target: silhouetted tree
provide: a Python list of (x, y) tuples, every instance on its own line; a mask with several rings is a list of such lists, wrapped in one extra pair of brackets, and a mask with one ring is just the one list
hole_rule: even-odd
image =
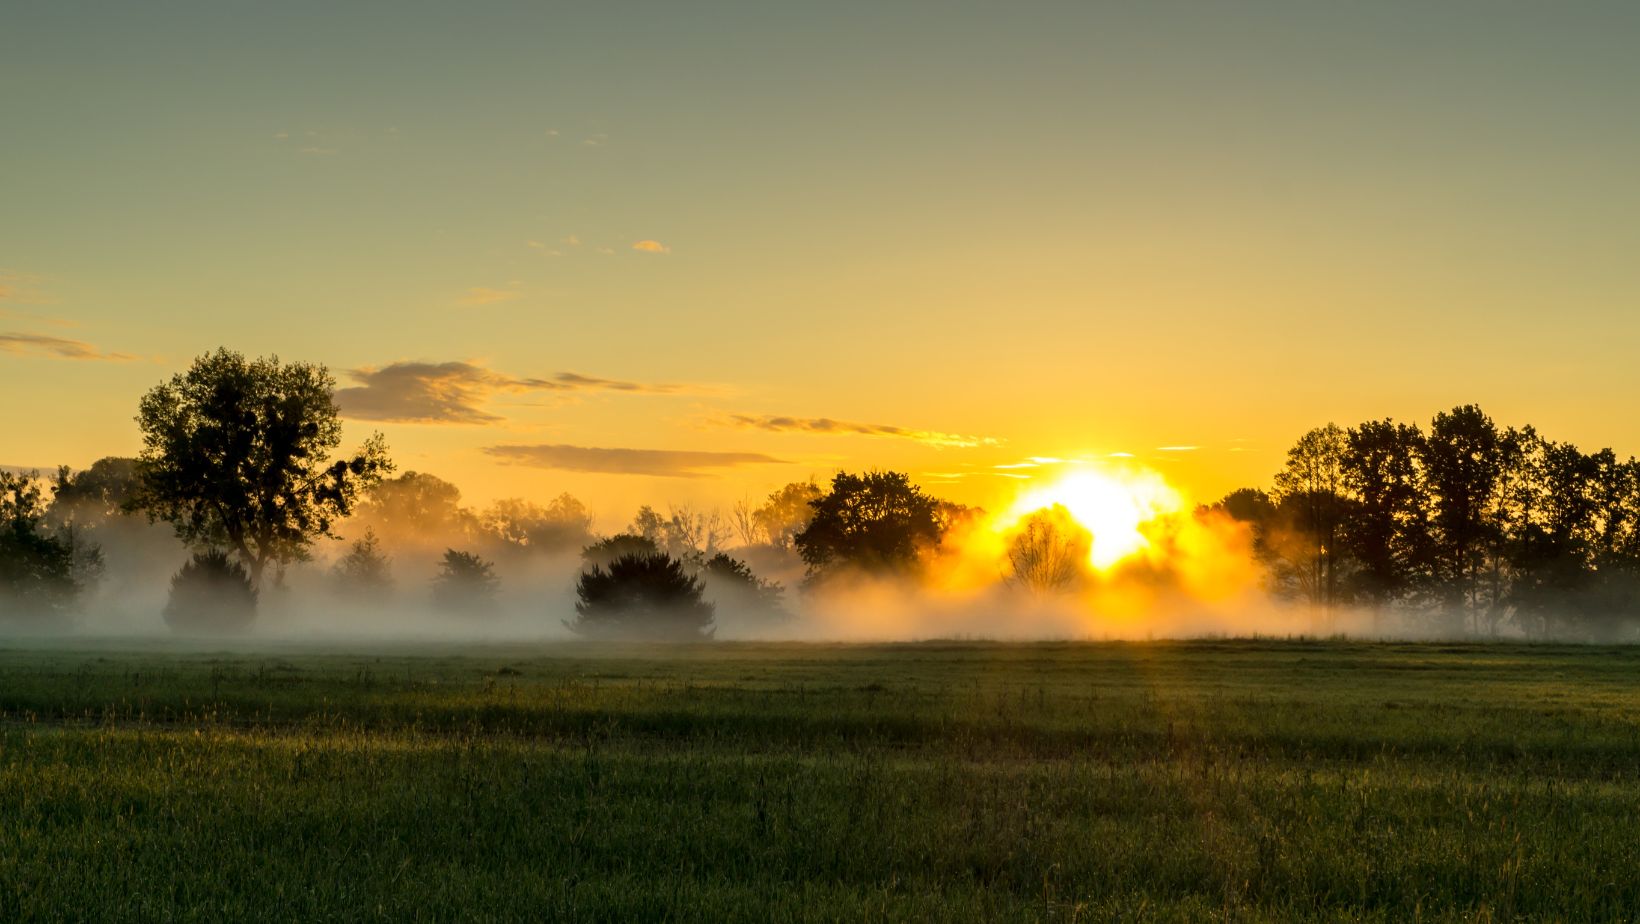
[(649, 541), (659, 550), (697, 569), (708, 558), (720, 551), (731, 535), (731, 526), (716, 510), (703, 512), (688, 506), (673, 506), (664, 517), (646, 504), (638, 511), (628, 532)]
[(707, 597), (724, 610), (762, 618), (775, 618), (787, 615), (782, 605), (783, 588), (780, 582), (758, 578), (746, 563), (721, 552), (706, 560), (699, 573)]
[(422, 545), (471, 540), (478, 529), (477, 518), (460, 504), (461, 492), (455, 485), (432, 474), (409, 471), (396, 477), (382, 479), (363, 493), (356, 514), (356, 523), (374, 531), (386, 546)]
[(1487, 552), (1496, 526), (1491, 516), (1504, 461), (1501, 437), (1492, 420), (1472, 404), (1436, 415), (1423, 445), (1422, 464), (1429, 492), (1435, 571), (1443, 602), (1450, 612), (1479, 626), (1481, 604), (1481, 576), (1485, 568)]
[(59, 535), (47, 527), (42, 493), (38, 481), (32, 477), (0, 470), (0, 613), (21, 616), (58, 616), (71, 611), (82, 586), (76, 578), (75, 546), (71, 537)]
[(1349, 501), (1345, 494), (1343, 465), (1346, 448), (1346, 433), (1332, 423), (1306, 433), (1289, 451), (1285, 468), (1276, 475), (1274, 499), (1281, 524), (1292, 531), (1282, 544), (1273, 544), (1293, 566), (1293, 576), (1306, 599), (1327, 618), (1343, 597), (1341, 575), (1346, 563), (1342, 540), (1344, 526), (1351, 512)]
[(814, 515), (813, 503), (826, 493), (811, 480), (804, 482), (793, 482), (768, 495), (766, 502), (751, 513), (751, 518), (764, 541), (775, 547), (788, 550), (794, 548), (795, 538), (808, 526)]
[(600, 566), (606, 568), (617, 558), (632, 555), (654, 555), (661, 554), (661, 550), (654, 541), (643, 536), (629, 533), (623, 533), (601, 539), (584, 548), (581, 555), (584, 566)]
[(1353, 501), (1344, 530), (1344, 544), (1355, 561), (1356, 569), (1351, 576), (1353, 596), (1372, 606), (1375, 616), (1386, 606), (1407, 596), (1415, 587), (1426, 586), (1433, 562), (1428, 520), (1428, 498), (1419, 461), (1424, 451), (1424, 436), (1416, 425), (1399, 424), (1387, 419), (1366, 422), (1348, 431), (1342, 460), (1342, 482)]
[(380, 550), (380, 544), (373, 530), (367, 528), (363, 536), (352, 543), (347, 554), (337, 560), (332, 569), (332, 575), (337, 589), (345, 596), (379, 600), (392, 590), (393, 582), (390, 559)]
[(484, 529), (507, 547), (534, 552), (552, 553), (582, 549), (591, 539), (592, 516), (582, 501), (565, 492), (543, 507), (517, 498), (495, 502), (480, 518)]
[(1050, 508), (1037, 511), (1026, 517), (1008, 543), (1006, 580), (1010, 583), (1036, 593), (1051, 593), (1065, 589), (1085, 573), (1092, 547), (1092, 537), (1088, 530), (1076, 522), (1065, 508), (1056, 504)]
[(197, 359), (189, 370), (143, 396), (138, 417), (145, 445), (140, 459), (141, 491), (136, 503), (152, 517), (172, 523), (179, 537), (190, 544), (231, 549), (246, 566), (254, 585), (259, 586), (266, 564), (304, 560), (315, 537), (331, 535), (332, 523), (351, 512), (360, 491), (375, 483), (391, 467), (380, 434), (373, 436), (355, 456), (330, 462), (330, 454), (340, 442), (341, 424), (332, 395), (335, 382), (323, 366), (302, 363), (282, 364), (275, 357), (253, 360), (224, 349)]
[(578, 620), (565, 625), (581, 635), (604, 638), (644, 638), (685, 641), (706, 639), (713, 635), (714, 606), (704, 599), (701, 581), (670, 555), (626, 555), (615, 559), (607, 568), (595, 564), (581, 575), (576, 586)]
[(831, 490), (811, 503), (814, 513), (811, 522), (794, 540), (812, 579), (843, 567), (872, 571), (890, 571), (912, 567), (923, 549), (937, 545), (942, 535), (936, 500), (923, 493), (905, 474), (896, 472), (870, 472), (863, 475), (840, 473), (832, 480)]
[(450, 549), (444, 553), (439, 572), (433, 582), (433, 598), (436, 605), (443, 610), (469, 612), (486, 612), (494, 608), (499, 581), (493, 570), (493, 564), (472, 553)]
[(254, 622), (257, 596), (249, 573), (242, 563), (234, 560), (223, 550), (209, 549), (195, 554), (171, 580), (169, 600), (164, 612), (165, 619), (174, 631), (189, 633), (241, 632)]

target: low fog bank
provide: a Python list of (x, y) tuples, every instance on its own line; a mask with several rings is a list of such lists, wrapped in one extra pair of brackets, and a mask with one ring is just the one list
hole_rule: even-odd
[[(1426, 609), (1339, 608), (1327, 613), (1251, 586), (1208, 600), (1177, 587), (1117, 580), (1073, 592), (1036, 594), (1004, 582), (954, 590), (912, 579), (860, 576), (801, 591), (801, 572), (787, 588), (779, 613), (749, 613), (718, 604), (710, 640), (758, 642), (872, 643), (950, 640), (1018, 642), (1342, 637), (1365, 640), (1516, 640), (1605, 643), (1640, 641), (1633, 626), (1621, 622), (1608, 631), (1558, 631), (1530, 634), (1505, 623), (1494, 633), (1463, 632), (1464, 614)], [(168, 578), (124, 579), (95, 594), (69, 619), (0, 621), (0, 640), (142, 641), (145, 646), (230, 649), (292, 644), (368, 649), (405, 646), (570, 643), (585, 641), (571, 626), (577, 618), (575, 582), (583, 567), (579, 557), (564, 555), (497, 567), (499, 590), (487, 604), (463, 609), (434, 602), (431, 561), (396, 566), (393, 585), (364, 597), (338, 590), (329, 563), (310, 563), (289, 570), (281, 583), (260, 593), (254, 623), (240, 631), (198, 632), (177, 629), (167, 622)]]

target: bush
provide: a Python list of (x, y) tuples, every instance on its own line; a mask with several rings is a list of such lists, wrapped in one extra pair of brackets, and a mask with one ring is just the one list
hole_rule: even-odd
[(778, 582), (758, 578), (747, 564), (724, 553), (719, 553), (706, 561), (700, 575), (705, 590), (715, 604), (733, 612), (768, 618), (782, 618), (788, 615), (782, 605), (783, 586)]
[(173, 630), (183, 632), (229, 632), (244, 630), (254, 621), (257, 598), (248, 570), (224, 551), (213, 549), (192, 556), (171, 580), (169, 601), (164, 612), (165, 621)]
[(62, 536), (47, 529), (44, 520), (44, 509), (38, 483), (31, 477), (0, 471), (0, 612), (39, 616), (64, 614), (72, 609), (82, 588), (76, 575), (77, 551), (72, 535)]
[(606, 638), (641, 638), (684, 641), (708, 639), (713, 635), (714, 606), (703, 598), (703, 586), (698, 578), (688, 573), (681, 562), (665, 554), (620, 555), (606, 567), (596, 564), (581, 574), (576, 587), (578, 620), (565, 625), (584, 636)]
[(333, 577), (337, 591), (345, 597), (368, 599), (383, 597), (392, 589), (391, 560), (380, 551), (379, 542), (373, 530), (367, 529), (363, 537), (355, 541), (347, 554), (337, 561), (332, 570)]
[(448, 549), (443, 556), (439, 574), (434, 578), (433, 599), (438, 608), (451, 611), (486, 612), (494, 609), (499, 580), (494, 574), (493, 563), (484, 560), (475, 554)]

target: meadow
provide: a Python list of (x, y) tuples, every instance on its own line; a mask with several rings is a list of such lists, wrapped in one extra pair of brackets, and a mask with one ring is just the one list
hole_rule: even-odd
[(963, 921), (1626, 920), (1640, 913), (1640, 649), (1579, 646), (1210, 639), (1206, 642), (844, 645), (724, 643), (677, 647), (596, 645), (181, 648), (156, 642), (9, 642), (0, 648), (0, 920), (377, 920)]

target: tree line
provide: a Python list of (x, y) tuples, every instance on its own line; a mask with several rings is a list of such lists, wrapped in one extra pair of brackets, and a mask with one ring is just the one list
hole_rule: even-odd
[(1324, 625), (1345, 607), (1364, 607), (1378, 617), (1393, 614), (1443, 632), (1493, 636), (1510, 629), (1535, 637), (1566, 635), (1615, 638), (1631, 633), (1640, 615), (1640, 462), (1605, 449), (1592, 452), (1542, 436), (1533, 426), (1501, 427), (1475, 405), (1465, 405), (1435, 415), (1426, 428), (1385, 418), (1344, 429), (1332, 423), (1307, 432), (1291, 447), (1270, 491), (1250, 487), (1232, 492), (1210, 508), (1248, 525), (1274, 591), (1308, 602)]
[[(588, 636), (707, 637), (720, 610), (767, 620), (785, 614), (785, 584), (761, 575), (798, 575), (807, 590), (843, 574), (908, 574), (946, 547), (954, 527), (982, 512), (935, 498), (899, 472), (837, 473), (828, 483), (794, 482), (730, 512), (642, 506), (620, 534), (596, 536), (585, 504), (565, 493), (544, 504), (510, 498), (479, 511), (463, 506), (457, 487), (425, 472), (396, 473), (380, 433), (344, 454), (333, 381), (325, 367), (218, 350), (142, 396), (136, 419), (144, 447), (137, 459), (106, 458), (77, 473), (61, 468), (51, 481), (0, 471), (0, 613), (67, 617), (114, 562), (104, 551), (115, 548), (139, 570), (176, 567), (164, 552), (179, 543), (192, 554), (172, 576), (165, 618), (181, 632), (241, 627), (252, 623), (260, 598), (345, 523), (352, 541), (329, 569), (329, 583), (341, 596), (377, 603), (391, 598), (395, 554), (428, 561), (428, 598), (437, 608), (477, 615), (495, 609), (502, 569), (542, 555), (576, 560), (576, 614), (569, 627)], [(1640, 464), (1606, 449), (1588, 453), (1525, 427), (1500, 427), (1474, 405), (1436, 414), (1427, 427), (1385, 419), (1344, 428), (1329, 423), (1298, 438), (1270, 489), (1244, 488), (1196, 511), (1199, 517), (1225, 517), (1245, 525), (1272, 592), (1306, 602), (1325, 631), (1348, 606), (1443, 633), (1626, 636), (1640, 623)], [(1060, 508), (1027, 516), (1009, 536), (1000, 577), (1031, 592), (1060, 592), (1092, 578), (1086, 565), (1092, 536)]]
[(318, 540), (336, 537), (344, 520), (359, 531), (330, 570), (334, 589), (357, 600), (384, 600), (393, 586), (393, 562), (386, 546), (441, 545), (430, 600), (442, 609), (473, 614), (493, 610), (499, 585), (495, 559), (545, 553), (579, 555), (575, 631), (591, 636), (707, 637), (719, 606), (775, 619), (783, 613), (781, 583), (760, 577), (729, 549), (799, 557), (811, 583), (844, 568), (879, 570), (910, 567), (923, 547), (937, 542), (955, 506), (934, 500), (900, 473), (838, 474), (827, 491), (811, 481), (786, 485), (760, 505), (738, 504), (731, 518), (687, 508), (640, 508), (627, 532), (595, 538), (587, 508), (567, 493), (542, 506), (513, 498), (480, 512), (461, 506), (459, 489), (435, 476), (413, 472), (396, 475), (382, 435), (374, 434), (355, 450), (341, 454), (341, 420), (332, 396), (335, 383), (324, 366), (244, 356), (224, 349), (204, 356), (142, 397), (136, 419), (144, 444), (137, 459), (101, 459), (84, 471), (58, 470), (47, 502), (40, 478), (0, 472), (0, 610), (48, 618), (68, 616), (103, 575), (103, 544), (154, 547), (156, 527), (166, 526), (191, 555), (172, 576), (164, 618), (181, 632), (241, 629), (253, 622), (261, 593), (281, 586), (287, 567), (311, 560)]

